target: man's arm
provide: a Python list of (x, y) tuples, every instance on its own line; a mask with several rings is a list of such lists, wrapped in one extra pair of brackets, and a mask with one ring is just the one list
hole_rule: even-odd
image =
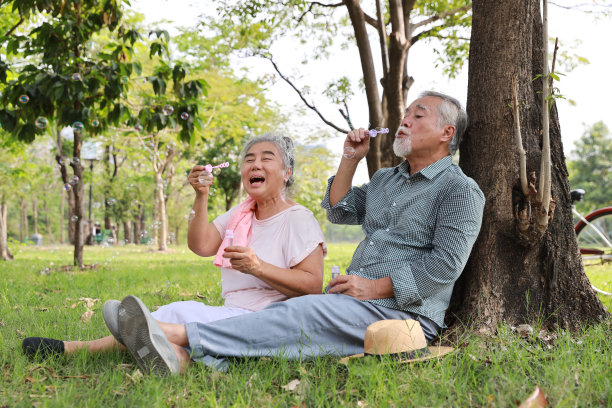
[(359, 162), (367, 153), (369, 149), (369, 135), (366, 130), (362, 128), (350, 131), (347, 136), (344, 143), (345, 152), (347, 148), (354, 150), (354, 155), (343, 155), (335, 177), (330, 188), (329, 197), (330, 206), (332, 207), (338, 203), (348, 192), (352, 185), (352, 180)]

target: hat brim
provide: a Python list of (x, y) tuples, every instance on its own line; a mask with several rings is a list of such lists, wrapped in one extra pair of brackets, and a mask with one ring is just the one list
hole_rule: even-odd
[[(403, 363), (408, 363), (429, 360), (435, 358), (439, 358), (456, 350), (452, 347), (438, 346), (429, 346), (429, 354), (424, 356), (411, 359), (400, 359), (394, 360)], [(351, 359), (362, 358), (366, 355), (362, 353), (342, 358), (339, 363), (347, 365)]]

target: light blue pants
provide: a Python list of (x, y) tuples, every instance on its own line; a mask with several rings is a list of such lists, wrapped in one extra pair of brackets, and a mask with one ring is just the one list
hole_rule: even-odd
[(368, 326), (377, 321), (387, 319), (414, 319), (419, 321), (428, 342), (438, 335), (438, 327), (428, 319), (421, 316), (360, 301), (350, 296), (337, 294), (308, 295), (273, 304), (260, 311), (204, 324), (196, 322), (185, 324), (190, 347), (186, 348), (193, 360), (220, 370), (226, 369), (228, 364), (224, 357), (250, 357), (271, 356), (292, 359), (305, 359), (323, 355), (343, 356), (363, 353), (365, 332)]

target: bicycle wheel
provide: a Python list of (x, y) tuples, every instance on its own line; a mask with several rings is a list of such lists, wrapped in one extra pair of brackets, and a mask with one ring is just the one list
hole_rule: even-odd
[[(612, 296), (612, 277), (610, 273), (606, 273), (606, 270), (610, 270), (612, 261), (612, 207), (606, 207), (597, 210), (587, 215), (584, 220), (580, 220), (575, 227), (578, 243), (583, 260), (584, 265), (590, 267), (595, 265), (606, 264), (601, 268), (599, 275), (603, 275), (603, 282), (598, 282), (596, 287), (591, 281), (593, 287), (596, 291), (605, 295)], [(601, 276), (596, 280), (600, 281)]]

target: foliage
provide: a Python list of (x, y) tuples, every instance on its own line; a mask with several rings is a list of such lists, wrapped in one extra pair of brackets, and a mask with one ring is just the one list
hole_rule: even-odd
[(576, 204), (577, 209), (585, 214), (597, 208), (612, 205), (612, 136), (604, 123), (600, 121), (592, 125), (575, 144), (575, 148), (572, 152), (573, 159), (568, 160), (569, 181), (572, 189), (580, 188), (586, 191), (584, 199)]
[[(543, 389), (550, 406), (608, 406), (612, 403), (609, 360), (611, 320), (575, 333), (564, 331), (543, 334), (557, 337), (550, 340), (538, 335), (538, 325), (534, 324), (534, 333), (524, 337), (502, 325), (493, 336), (469, 332), (455, 340), (445, 339), (459, 349), (442, 359), (407, 365), (390, 360), (362, 359), (343, 366), (334, 356), (301, 362), (267, 358), (237, 361), (224, 373), (214, 372), (199, 365), (191, 366), (185, 375), (170, 378), (140, 377), (133, 359), (126, 353), (113, 352), (93, 357), (87, 353), (40, 362), (28, 360), (21, 352), (20, 345), (25, 336), (43, 335), (63, 339), (90, 339), (108, 335), (102, 316), (102, 305), (107, 299), (136, 294), (152, 309), (172, 301), (197, 300), (213, 304), (221, 303), (218, 269), (212, 266), (212, 258), (198, 258), (183, 247), (175, 248), (171, 254), (153, 253), (131, 245), (118, 248), (96, 248), (86, 253), (86, 264), (99, 264), (99, 270), (74, 273), (52, 268), (69, 263), (68, 247), (33, 248), (29, 247), (10, 248), (19, 255), (16, 260), (6, 265), (0, 285), (1, 333), (0, 358), (3, 374), (0, 378), (0, 405), (15, 406), (199, 406), (469, 406), (515, 406), (529, 395), (537, 384)], [(355, 245), (330, 245), (325, 280), (330, 278), (330, 263), (344, 266), (337, 254), (351, 254)], [(295, 379), (300, 382), (294, 392), (283, 387)], [(94, 314), (89, 322), (80, 319), (89, 308)], [(93, 306), (87, 307), (87, 298), (91, 299)]]

